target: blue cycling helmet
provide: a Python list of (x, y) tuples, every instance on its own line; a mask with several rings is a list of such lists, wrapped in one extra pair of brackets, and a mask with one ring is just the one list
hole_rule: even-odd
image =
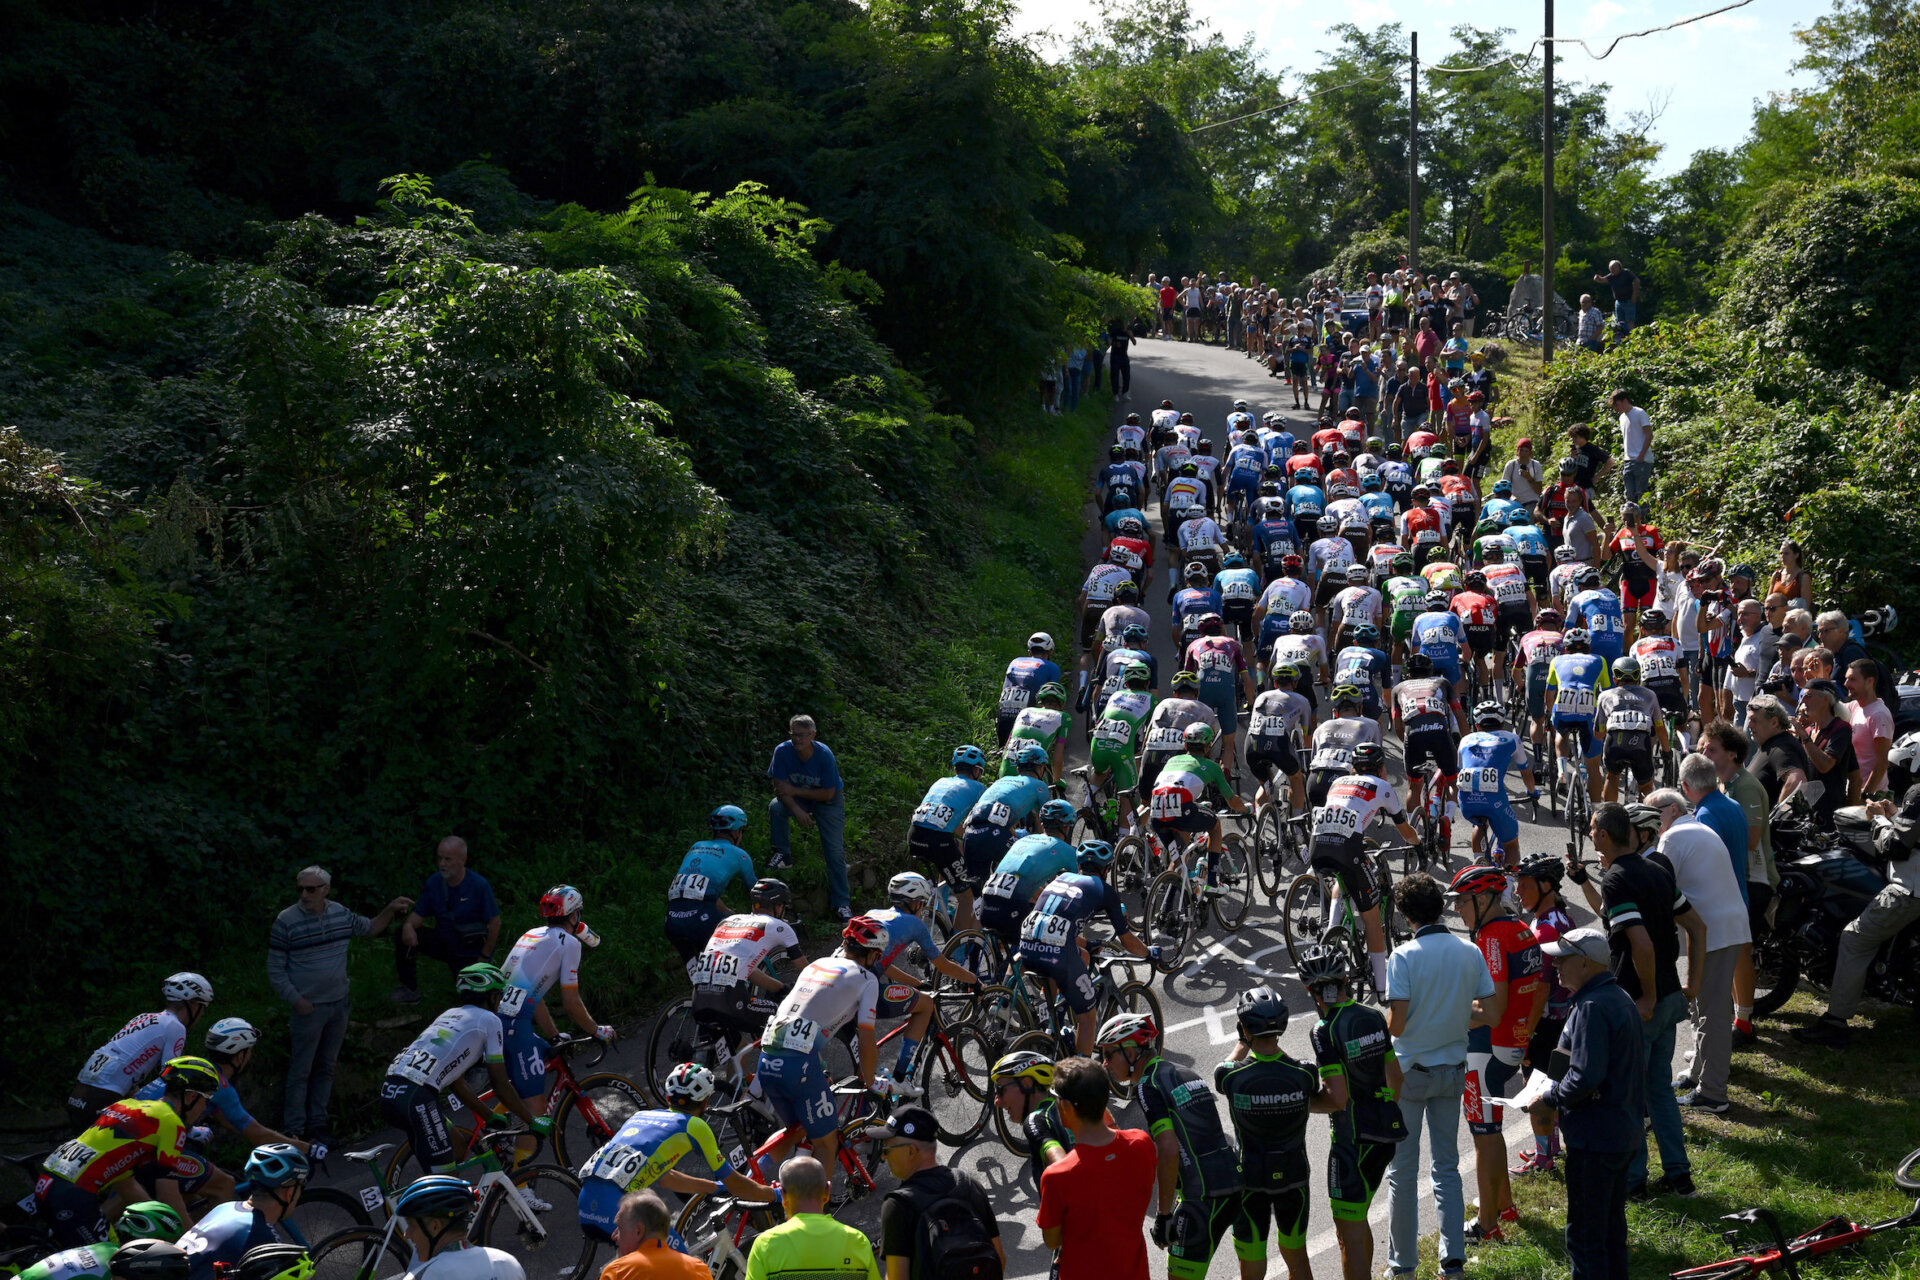
[(954, 768), (967, 767), (985, 767), (987, 762), (985, 754), (979, 747), (967, 744), (955, 748), (952, 754), (952, 764)]
[(1505, 525), (1509, 528), (1532, 524), (1532, 518), (1524, 508), (1520, 508), (1505, 514), (1504, 519)]
[(307, 1157), (291, 1144), (275, 1143), (256, 1147), (248, 1158), (243, 1169), (244, 1180), (257, 1187), (276, 1188), (292, 1182), (306, 1180), (312, 1170)]
[(1039, 816), (1043, 825), (1054, 826), (1071, 826), (1075, 818), (1075, 810), (1071, 803), (1063, 799), (1052, 799), (1042, 805), (1039, 811)]
[(1100, 840), (1089, 840), (1079, 846), (1077, 852), (1077, 862), (1081, 871), (1090, 874), (1096, 874), (1110, 867), (1115, 860), (1115, 850), (1110, 843)]
[(1049, 763), (1049, 755), (1045, 747), (1036, 741), (1024, 739), (1013, 757), (1018, 768), (1043, 767)]
[(710, 830), (717, 832), (735, 831), (744, 829), (747, 824), (747, 815), (739, 806), (729, 804), (718, 807), (709, 815), (708, 822)]
[(1378, 628), (1371, 623), (1361, 622), (1349, 627), (1349, 635), (1356, 641), (1369, 642), (1378, 638), (1379, 634)]
[(418, 1179), (401, 1191), (395, 1202), (394, 1212), (402, 1217), (446, 1219), (469, 1216), (475, 1208), (475, 1187), (463, 1179), (450, 1175), (430, 1175)]
[(1491, 487), (1492, 496), (1507, 497), (1511, 495), (1514, 486), (1508, 481), (1502, 479), (1494, 483)]
[(1375, 472), (1368, 471), (1361, 476), (1360, 483), (1361, 489), (1368, 492), (1379, 491), (1384, 487), (1381, 477)]
[(1122, 639), (1130, 647), (1138, 648), (1150, 639), (1150, 634), (1148, 628), (1140, 624), (1132, 623), (1126, 625), (1122, 631)]

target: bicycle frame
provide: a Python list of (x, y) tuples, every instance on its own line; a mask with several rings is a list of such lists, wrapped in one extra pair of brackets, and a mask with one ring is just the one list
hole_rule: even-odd
[[(1875, 1234), (1920, 1225), (1920, 1200), (1916, 1200), (1913, 1209), (1904, 1215), (1874, 1223), (1857, 1223), (1838, 1215), (1789, 1240), (1774, 1214), (1763, 1207), (1723, 1216), (1722, 1221), (1756, 1223), (1764, 1227), (1772, 1237), (1772, 1245), (1759, 1253), (1738, 1256), (1669, 1273), (1674, 1280), (1701, 1280), (1738, 1275), (1754, 1276), (1779, 1265), (1792, 1280), (1799, 1280), (1798, 1259), (1818, 1256), (1855, 1245)], [(1723, 1236), (1730, 1245), (1738, 1231), (1730, 1230)]]

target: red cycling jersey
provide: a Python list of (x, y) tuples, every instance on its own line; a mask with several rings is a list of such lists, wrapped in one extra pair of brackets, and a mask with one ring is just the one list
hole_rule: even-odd
[(1298, 454), (1287, 459), (1286, 466), (1287, 473), (1291, 477), (1303, 470), (1310, 468), (1318, 472), (1320, 468), (1320, 460), (1316, 456), (1309, 454)]
[(1472, 591), (1461, 591), (1455, 595), (1449, 606), (1450, 611), (1457, 615), (1466, 626), (1491, 626), (1495, 624), (1496, 604), (1492, 596)]
[(1491, 1029), (1491, 1043), (1496, 1047), (1525, 1048), (1534, 1026), (1536, 997), (1547, 989), (1543, 955), (1535, 935), (1524, 922), (1513, 916), (1502, 916), (1482, 924), (1472, 937), (1483, 955), (1496, 987), (1507, 986), (1507, 1000), (1501, 1021)]

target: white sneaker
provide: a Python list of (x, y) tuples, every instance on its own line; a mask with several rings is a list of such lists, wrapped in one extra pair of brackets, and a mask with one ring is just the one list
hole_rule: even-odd
[(522, 1187), (518, 1189), (521, 1200), (527, 1209), (536, 1214), (551, 1212), (554, 1206), (535, 1195), (530, 1187)]

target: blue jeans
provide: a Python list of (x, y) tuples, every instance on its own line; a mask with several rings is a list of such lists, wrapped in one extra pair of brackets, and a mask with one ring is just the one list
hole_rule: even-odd
[(1087, 393), (1100, 390), (1102, 383), (1102, 372), (1103, 362), (1102, 353), (1095, 348), (1088, 352), (1082, 368), (1082, 390)]
[(1078, 367), (1069, 367), (1064, 370), (1064, 381), (1062, 399), (1062, 407), (1067, 412), (1073, 412), (1077, 407), (1080, 397), (1082, 370)]
[(1428, 1129), (1430, 1180), (1440, 1227), (1439, 1258), (1458, 1267), (1465, 1257), (1463, 1188), (1459, 1166), (1459, 1132), (1465, 1076), (1465, 1063), (1426, 1071), (1408, 1067), (1398, 1099), (1408, 1134), (1397, 1146), (1387, 1173), (1389, 1228), (1388, 1268), (1397, 1273), (1412, 1273), (1419, 1263), (1419, 1157), (1422, 1127)]
[[(843, 797), (828, 803), (822, 803), (801, 799), (794, 802), (812, 816), (820, 838), (828, 874), (830, 901), (833, 909), (850, 908), (850, 896), (844, 853), (845, 808)], [(771, 848), (776, 853), (790, 857), (790, 813), (781, 799), (777, 795), (768, 806)]]
[[(1677, 1024), (1687, 1017), (1687, 1001), (1684, 992), (1676, 991), (1656, 1001), (1653, 1017), (1643, 1024), (1643, 1034), (1646, 1104), (1665, 1175), (1674, 1176), (1690, 1172), (1679, 1103), (1672, 1086)], [(1628, 1186), (1646, 1181), (1649, 1170), (1649, 1153), (1644, 1135), (1628, 1171)]]
[(1628, 460), (1623, 464), (1622, 479), (1625, 501), (1637, 504), (1653, 488), (1654, 466), (1652, 459), (1641, 460)]
[(291, 1014), (291, 1050), (285, 1080), (284, 1128), (289, 1135), (310, 1137), (327, 1129), (327, 1112), (337, 1059), (347, 1030), (349, 1000), (315, 1003), (310, 1014)]
[(1565, 1151), (1563, 1161), (1568, 1210), (1564, 1238), (1573, 1280), (1627, 1280), (1628, 1256), (1626, 1212), (1627, 1170), (1633, 1154), (1627, 1151), (1601, 1151), (1571, 1146)]
[(1614, 321), (1617, 330), (1623, 333), (1628, 330), (1636, 323), (1637, 313), (1637, 304), (1630, 300), (1620, 300), (1616, 299), (1614, 303)]

